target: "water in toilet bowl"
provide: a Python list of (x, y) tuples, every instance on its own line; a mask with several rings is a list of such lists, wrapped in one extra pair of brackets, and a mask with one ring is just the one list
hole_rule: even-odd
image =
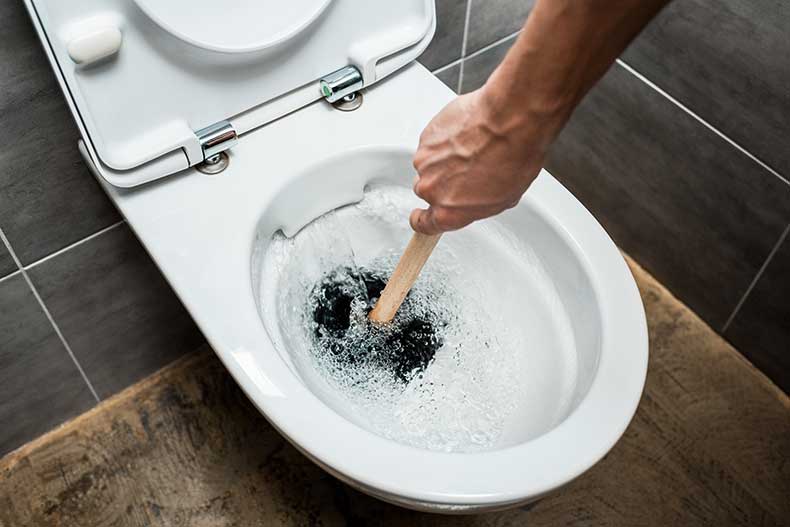
[(449, 313), (445, 313), (442, 305), (428, 300), (425, 289), (410, 291), (392, 323), (382, 325), (370, 322), (367, 317), (386, 284), (388, 266), (377, 266), (373, 269), (346, 266), (333, 269), (324, 275), (309, 295), (308, 312), (312, 313), (313, 349), (317, 359), (342, 375), (352, 376), (368, 369), (376, 369), (382, 372), (389, 372), (392, 381), (399, 381), (405, 385), (426, 369), (443, 343), (442, 334), (448, 323)]
[(261, 270), (260, 301), (264, 322), (281, 355), (286, 358), (309, 389), (342, 416), (375, 433), (399, 442), (431, 450), (466, 452), (503, 448), (541, 435), (567, 415), (576, 381), (576, 350), (570, 323), (554, 286), (534, 253), (518, 238), (492, 219), (444, 236), (391, 325), (383, 328), (370, 323), (366, 317), (409, 238), (408, 212), (420, 204), (408, 189), (393, 186), (370, 189), (361, 202), (331, 212), (310, 223), (291, 239), (277, 234), (266, 249)]

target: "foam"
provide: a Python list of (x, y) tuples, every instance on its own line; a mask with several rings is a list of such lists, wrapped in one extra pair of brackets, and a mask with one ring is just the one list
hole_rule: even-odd
[(411, 234), (407, 221), (409, 211), (420, 203), (409, 190), (398, 187), (380, 187), (369, 190), (360, 203), (332, 211), (309, 224), (291, 239), (275, 234), (263, 257), (261, 303), (265, 324), (281, 355), (288, 360), (307, 386), (341, 415), (377, 434), (399, 442), (431, 450), (469, 452), (505, 447), (538, 436), (567, 415), (575, 385), (577, 361), (571, 326), (554, 285), (531, 248), (493, 219), (443, 236), (398, 316), (401, 321), (419, 317), (432, 323), (441, 342), (428, 366), (400, 377), (367, 355), (350, 365), (328, 350), (315, 331), (316, 286), (331, 273), (347, 270), (342, 279), (353, 295), (351, 324), (341, 344), (348, 353), (388, 345), (380, 332), (372, 332), (365, 317), (370, 302), (357, 278), (362, 271), (388, 277)]

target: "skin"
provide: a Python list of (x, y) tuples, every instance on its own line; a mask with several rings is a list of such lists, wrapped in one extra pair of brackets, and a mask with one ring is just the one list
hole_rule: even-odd
[(431, 206), (427, 209), (414, 209), (409, 221), (414, 230), (428, 235), (462, 228), (474, 221), (492, 216), (516, 205), (541, 170), (548, 150), (580, 101), (633, 39), (669, 0), (538, 0), (516, 42), (482, 88), (458, 97), (444, 108), (427, 126), (421, 135), (414, 161), (416, 172), (414, 192)]

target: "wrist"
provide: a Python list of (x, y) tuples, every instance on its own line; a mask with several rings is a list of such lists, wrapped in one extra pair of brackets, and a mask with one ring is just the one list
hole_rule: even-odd
[[(506, 81), (502, 82), (496, 71), (479, 91), (479, 100), (490, 128), (499, 135), (507, 135), (519, 140), (529, 141), (532, 146), (546, 150), (557, 136), (570, 115), (576, 103), (572, 96), (562, 93), (548, 93), (526, 87), (520, 89)], [(501, 79), (507, 79), (508, 75), (502, 75)]]

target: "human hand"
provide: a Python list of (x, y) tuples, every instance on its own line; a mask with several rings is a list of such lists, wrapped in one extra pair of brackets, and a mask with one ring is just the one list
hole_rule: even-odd
[(427, 126), (421, 135), (418, 149), (414, 157), (414, 166), (418, 174), (415, 179), (414, 192), (431, 206), (427, 209), (416, 209), (411, 213), (410, 222), (414, 230), (428, 235), (459, 229), (477, 220), (492, 216), (516, 205), (542, 167), (548, 142), (541, 135), (539, 126), (525, 126), (492, 105), (483, 87), (474, 92), (460, 96), (446, 106)]

